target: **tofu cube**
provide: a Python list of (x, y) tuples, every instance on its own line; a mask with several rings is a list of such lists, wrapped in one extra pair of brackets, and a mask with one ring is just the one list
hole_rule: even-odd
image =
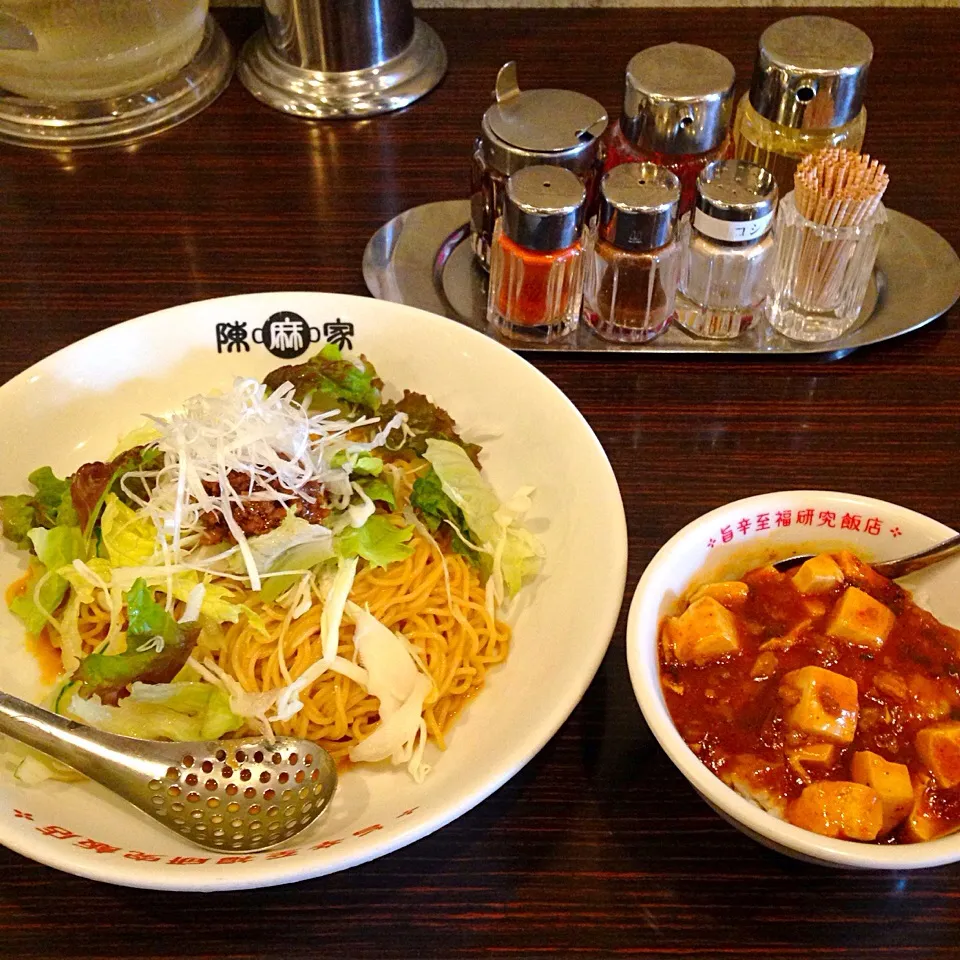
[(805, 787), (801, 795), (788, 807), (788, 818), (793, 824), (828, 837), (864, 841), (874, 840), (879, 835), (883, 821), (883, 809), (879, 798), (873, 789), (863, 784), (844, 781), (821, 781)]
[(864, 784), (872, 788), (879, 798), (883, 809), (883, 822), (880, 834), (890, 833), (908, 814), (913, 804), (914, 796), (909, 771), (906, 765), (888, 761), (872, 751), (860, 751), (854, 754), (851, 766), (851, 775), (854, 781)]
[(920, 774), (914, 784), (914, 801), (904, 826), (905, 838), (912, 842), (924, 842), (946, 836), (960, 830), (960, 823), (939, 815), (932, 795), (935, 791), (935, 785), (928, 775)]
[(843, 582), (844, 574), (837, 562), (828, 554), (821, 554), (810, 559), (803, 563), (792, 578), (792, 582), (799, 592), (806, 594), (817, 594), (827, 592)]
[(693, 602), (704, 596), (712, 597), (725, 606), (732, 606), (743, 603), (747, 600), (749, 593), (749, 587), (741, 581), (726, 581), (708, 584), (699, 587), (692, 597)]
[(830, 743), (817, 743), (804, 745), (795, 749), (790, 752), (790, 757), (805, 765), (827, 767), (832, 766), (836, 759), (838, 750), (837, 745)]
[(841, 674), (816, 666), (808, 666), (790, 672), (783, 677), (780, 688), (780, 697), (791, 704), (785, 715), (786, 722), (794, 729), (820, 739), (838, 743), (850, 743), (854, 739), (858, 718), (858, 689), (855, 681)]
[(804, 745), (788, 752), (788, 761), (793, 769), (797, 771), (806, 782), (812, 779), (807, 768), (809, 767), (818, 768), (822, 771), (832, 766), (837, 761), (838, 747), (831, 743), (817, 743)]
[(960, 782), (960, 722), (946, 722), (935, 724), (920, 730), (916, 736), (915, 743), (917, 752), (941, 786), (947, 788), (953, 787)]
[(672, 619), (670, 633), (673, 640), (675, 657), (681, 662), (705, 663), (739, 652), (740, 644), (735, 616), (715, 599), (705, 595), (692, 603), (679, 618)]
[(855, 645), (867, 647), (874, 650), (881, 649), (896, 619), (892, 611), (863, 591), (855, 587), (848, 587), (836, 605), (826, 630), (827, 635)]

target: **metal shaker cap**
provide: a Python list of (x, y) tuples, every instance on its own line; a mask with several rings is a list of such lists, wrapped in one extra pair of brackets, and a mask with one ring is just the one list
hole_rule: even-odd
[(624, 135), (642, 151), (671, 154), (698, 154), (710, 151), (723, 142), (730, 122), (735, 72), (729, 60), (717, 52), (701, 46), (681, 43), (669, 43), (648, 48), (635, 55), (627, 65), (623, 112), (620, 123)]
[(578, 92), (559, 89), (544, 89), (521, 91), (518, 85), (516, 63), (510, 62), (502, 67), (497, 78), (496, 103), (487, 109), (482, 120), (481, 145), (488, 166), (508, 175), (526, 166), (537, 164), (554, 164), (581, 174), (589, 169), (597, 159), (601, 136), (608, 125), (608, 116), (603, 106), (595, 100)]
[(525, 168), (511, 175), (507, 182), (504, 204), (504, 229), (508, 238), (523, 247), (544, 252), (564, 249), (576, 242), (582, 228), (586, 196), (585, 188), (579, 179), (568, 170), (546, 165), (533, 165)]
[(798, 16), (780, 20), (766, 29), (761, 36), (749, 97), (751, 104), (759, 114), (783, 126), (800, 129), (827, 129), (842, 126), (857, 117), (862, 109), (868, 70), (873, 54), (872, 42), (863, 31), (847, 22), (826, 16)]
[(613, 168), (602, 179), (600, 188), (599, 237), (617, 248), (637, 251), (657, 249), (670, 242), (673, 237), (681, 192), (679, 178), (671, 171), (651, 163), (626, 163)]
[(775, 213), (778, 196), (778, 189), (775, 179), (769, 171), (755, 164), (741, 160), (723, 160), (709, 163), (698, 177), (695, 208), (719, 220), (740, 222), (764, 219)]

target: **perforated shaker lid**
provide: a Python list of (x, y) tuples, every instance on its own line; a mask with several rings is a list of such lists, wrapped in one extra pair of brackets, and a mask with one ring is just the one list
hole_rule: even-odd
[(579, 179), (568, 170), (546, 165), (533, 165), (511, 175), (507, 183), (504, 205), (504, 228), (508, 237), (522, 247), (545, 252), (564, 249), (572, 245), (578, 238), (582, 227), (586, 195), (585, 188)]
[(842, 126), (855, 118), (862, 109), (868, 72), (873, 54), (873, 44), (864, 32), (850, 23), (827, 16), (798, 16), (780, 20), (766, 29), (761, 36), (749, 97), (753, 108), (763, 116), (781, 125), (801, 129), (827, 129)]
[(735, 72), (728, 58), (708, 48), (692, 44), (670, 43), (651, 47), (636, 54), (629, 62), (626, 73), (623, 113), (620, 121), (621, 131), (642, 151), (672, 154), (697, 154), (710, 151), (722, 143), (730, 123)]

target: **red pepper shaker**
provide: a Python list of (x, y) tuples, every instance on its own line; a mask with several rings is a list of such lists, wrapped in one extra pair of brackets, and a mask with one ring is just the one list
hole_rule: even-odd
[(583, 288), (583, 226), (586, 192), (582, 182), (567, 169), (537, 164), (513, 173), (507, 182), (502, 215), (497, 221), (492, 242), (487, 321), (503, 337), (528, 341), (551, 342), (569, 334), (578, 326)]
[(650, 162), (667, 168), (677, 175), (681, 183), (680, 216), (692, 208), (695, 200), (697, 178), (707, 163), (732, 156), (733, 147), (730, 126), (733, 104), (734, 68), (727, 58), (708, 48), (691, 44), (671, 43), (648, 48), (635, 55), (629, 62), (626, 73), (623, 114), (610, 132), (605, 171), (627, 162)]

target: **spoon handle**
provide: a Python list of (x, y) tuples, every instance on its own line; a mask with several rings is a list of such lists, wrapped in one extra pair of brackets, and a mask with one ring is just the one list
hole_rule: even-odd
[(93, 779), (108, 786), (113, 786), (121, 767), (126, 771), (133, 769), (147, 777), (162, 776), (167, 767), (167, 763), (130, 755), (129, 739), (95, 729), (39, 707), (5, 692), (0, 692), (0, 732), (65, 764)]
[(943, 560), (960, 552), (960, 534), (946, 540), (934, 546), (909, 556), (890, 561), (875, 563), (870, 566), (880, 574), (891, 579), (895, 579)]

